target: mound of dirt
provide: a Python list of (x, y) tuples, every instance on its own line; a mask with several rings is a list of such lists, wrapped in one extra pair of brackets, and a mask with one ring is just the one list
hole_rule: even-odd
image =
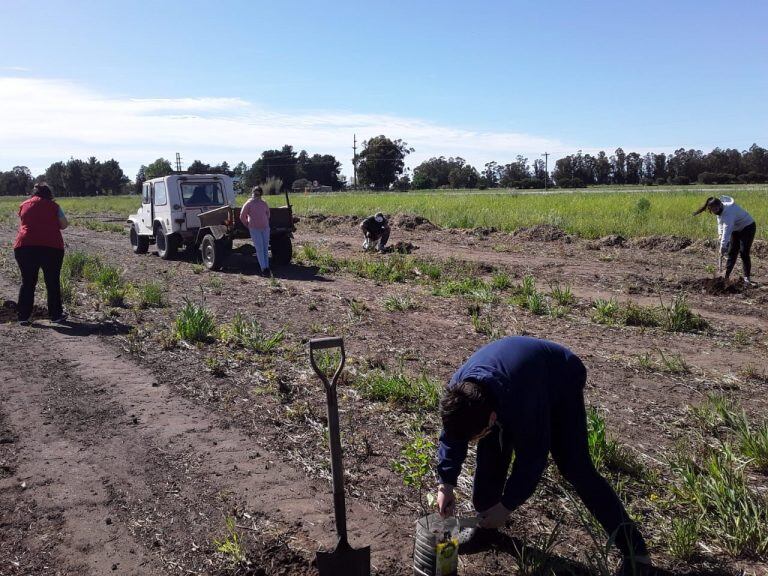
[(571, 242), (572, 237), (559, 227), (548, 224), (541, 224), (531, 227), (525, 227), (517, 229), (513, 235), (524, 240), (547, 242), (562, 241), (567, 243)]
[(404, 213), (406, 214), (397, 214), (393, 219), (394, 226), (407, 230), (416, 230), (431, 231), (439, 229), (427, 219), (419, 215)]
[(486, 237), (498, 231), (495, 227), (479, 227), (472, 229), (471, 234), (475, 236), (482, 237)]
[(688, 280), (681, 282), (681, 287), (691, 290), (696, 290), (706, 294), (715, 295), (743, 294), (746, 288), (740, 280), (727, 280), (721, 277), (714, 278), (708, 278)]
[(404, 254), (409, 254), (418, 249), (419, 247), (410, 242), (399, 241), (392, 246), (392, 251), (397, 253)]
[(601, 238), (597, 241), (601, 246), (612, 247), (618, 246), (621, 247), (625, 246), (627, 241), (622, 235), (609, 235)]
[(688, 238), (675, 236), (671, 236), (655, 235), (656, 236), (643, 237), (636, 239), (632, 244), (636, 247), (644, 249), (655, 249), (670, 252), (674, 252), (679, 251), (691, 245), (692, 241)]
[(337, 226), (352, 225), (357, 226), (362, 219), (351, 215), (345, 215), (341, 216), (320, 214), (310, 214), (301, 217), (308, 223), (313, 224), (320, 224), (328, 227)]
[(752, 253), (762, 258), (768, 257), (768, 241), (762, 240), (756, 240), (753, 244), (752, 249)]

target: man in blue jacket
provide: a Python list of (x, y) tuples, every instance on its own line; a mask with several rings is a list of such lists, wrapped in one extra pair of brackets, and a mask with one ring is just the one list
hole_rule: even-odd
[[(479, 527), (472, 540), (487, 538), (489, 531), (503, 526), (508, 516), (532, 495), (546, 467), (550, 452), (563, 477), (570, 482), (585, 505), (615, 542), (623, 555), (626, 575), (635, 572), (634, 566), (651, 564), (642, 535), (627, 514), (617, 495), (595, 468), (590, 457), (583, 390), (586, 382), (586, 369), (580, 359), (567, 348), (549, 341), (528, 337), (509, 337), (491, 343), (477, 350), (453, 376), (441, 400), (440, 410), (443, 424), (438, 453), (438, 508), (441, 516), (455, 513), (454, 489), (470, 442), (477, 441), (477, 459), (472, 498), (479, 517)], [(508, 473), (513, 454), (512, 471)]]

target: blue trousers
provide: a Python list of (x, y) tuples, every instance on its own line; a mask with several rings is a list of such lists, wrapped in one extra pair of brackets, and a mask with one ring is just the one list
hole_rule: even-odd
[(269, 256), (268, 252), (269, 248), (270, 228), (268, 227), (264, 229), (249, 228), (249, 230), (259, 264), (262, 271), (269, 270)]
[[(572, 391), (563, 395), (553, 407), (551, 419), (551, 455), (561, 474), (573, 487), (588, 510), (598, 521), (609, 536), (614, 538), (615, 543), (625, 557), (644, 556), (648, 554), (644, 539), (628, 515), (621, 501), (606, 480), (595, 469), (589, 452), (586, 413), (582, 390), (577, 386), (573, 386)], [(481, 512), (490, 508), (501, 500), (514, 450), (512, 439), (497, 426), (492, 433), (478, 441), (476, 469), (473, 486), (473, 503), (476, 509)]]

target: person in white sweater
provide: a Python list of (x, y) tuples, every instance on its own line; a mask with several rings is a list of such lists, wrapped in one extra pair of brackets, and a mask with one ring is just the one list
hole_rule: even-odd
[(741, 256), (744, 272), (744, 283), (752, 286), (751, 276), (751, 264), (750, 251), (756, 232), (756, 224), (754, 218), (745, 210), (735, 203), (734, 199), (729, 196), (722, 196), (718, 198), (709, 196), (703, 206), (696, 211), (694, 215), (707, 211), (717, 216), (718, 230), (721, 255), (727, 255), (727, 259), (724, 277), (728, 279), (736, 263), (737, 257)]

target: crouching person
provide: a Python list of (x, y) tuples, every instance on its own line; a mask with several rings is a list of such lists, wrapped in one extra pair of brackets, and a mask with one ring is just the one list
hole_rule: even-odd
[[(438, 448), (438, 511), (443, 516), (455, 513), (454, 489), (470, 442), (477, 442), (477, 458), (472, 497), (479, 519), (478, 528), (471, 533), (464, 550), (479, 547), (492, 541), (496, 530), (504, 525), (509, 515), (532, 495), (546, 467), (550, 452), (560, 472), (621, 551), (623, 563), (620, 574), (650, 574), (650, 558), (643, 538), (614, 491), (594, 467), (589, 451), (585, 404), (583, 394), (587, 373), (582, 361), (567, 348), (549, 341), (528, 337), (507, 337), (478, 349), (453, 376), (441, 399), (440, 410), (443, 427)], [(508, 472), (514, 454), (512, 469)]]
[(378, 245), (376, 248), (379, 252), (383, 252), (388, 241), (390, 233), (389, 225), (387, 220), (381, 212), (367, 218), (360, 223), (360, 227), (363, 232), (365, 240), (362, 247), (366, 250), (372, 249), (378, 240)]

